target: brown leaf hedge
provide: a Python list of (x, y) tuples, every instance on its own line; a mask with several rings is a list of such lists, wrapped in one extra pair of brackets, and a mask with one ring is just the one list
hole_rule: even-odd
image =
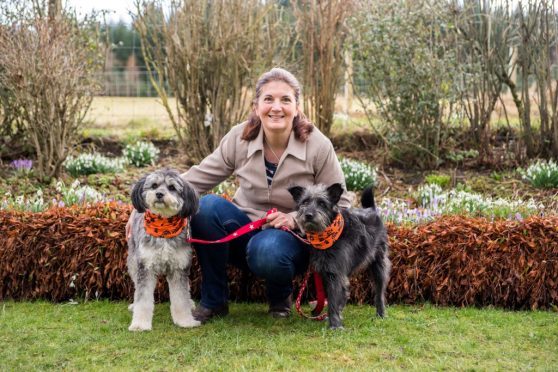
[[(511, 309), (547, 309), (558, 304), (558, 217), (533, 217), (520, 221), (493, 221), (452, 216), (414, 227), (388, 225), (393, 268), (388, 290), (388, 302), (413, 304), (427, 301), (438, 305), (469, 306), (493, 306)], [(42, 213), (0, 211), (0, 300), (27, 300), (44, 299), (57, 302), (80, 298), (89, 299), (102, 298), (114, 300), (130, 300), (133, 296), (133, 285), (126, 269), (126, 257), (125, 226), (132, 206), (116, 203), (106, 203), (86, 207), (54, 208)], [(231, 298), (237, 300), (266, 301), (263, 281), (232, 267), (229, 272)], [(373, 285), (363, 273), (351, 278), (351, 302), (372, 303)], [(199, 297), (200, 275), (195, 255), (191, 277), (193, 297)], [(166, 284), (160, 278), (155, 298), (161, 302), (168, 299)], [(296, 278), (295, 289), (300, 285), (301, 278)]]

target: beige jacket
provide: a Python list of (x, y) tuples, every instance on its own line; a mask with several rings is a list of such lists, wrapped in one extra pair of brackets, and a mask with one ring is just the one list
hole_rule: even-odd
[[(234, 173), (240, 185), (234, 196), (233, 203), (246, 213), (251, 220), (263, 218), (267, 210), (274, 207), (285, 213), (294, 212), (295, 204), (287, 188), (294, 185), (303, 186), (321, 183), (328, 185), (335, 183), (341, 183), (346, 190), (344, 176), (330, 140), (315, 127), (305, 143), (296, 140), (292, 131), (288, 145), (281, 158), (270, 187), (268, 187), (264, 162), (263, 139), (263, 128), (257, 138), (251, 141), (242, 140), (241, 136), (246, 122), (235, 126), (223, 137), (218, 148), (198, 165), (192, 167), (182, 175), (185, 180), (191, 183), (198, 192), (202, 193), (211, 190)], [(342, 196), (338, 206), (346, 208), (350, 206), (346, 191)]]

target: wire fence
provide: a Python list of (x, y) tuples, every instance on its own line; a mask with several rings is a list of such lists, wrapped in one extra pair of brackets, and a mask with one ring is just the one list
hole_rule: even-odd
[(105, 96), (130, 97), (157, 97), (157, 93), (150, 80), (148, 71), (144, 68), (136, 68), (132, 69), (121, 69), (101, 72), (98, 79), (102, 82), (102, 87), (100, 95)]

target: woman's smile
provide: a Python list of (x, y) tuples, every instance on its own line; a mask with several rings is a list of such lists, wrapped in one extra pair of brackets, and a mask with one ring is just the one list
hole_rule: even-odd
[(255, 108), (255, 112), (259, 117), (265, 130), (274, 133), (282, 133), (291, 131), (294, 118), (298, 113), (298, 109), (294, 90), (287, 83), (280, 81), (273, 81), (264, 85), (260, 96), (257, 101)]

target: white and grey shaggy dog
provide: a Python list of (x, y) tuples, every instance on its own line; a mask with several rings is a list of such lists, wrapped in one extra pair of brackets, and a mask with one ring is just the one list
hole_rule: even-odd
[(194, 305), (190, 295), (189, 276), (191, 261), (192, 248), (186, 241), (191, 226), (186, 226), (177, 236), (169, 238), (161, 237), (155, 237), (147, 233), (144, 223), (145, 216), (151, 214), (166, 218), (177, 216), (183, 219), (192, 215), (198, 210), (198, 196), (190, 184), (182, 180), (178, 172), (174, 170), (165, 169), (156, 171), (140, 179), (134, 186), (132, 192), (133, 207), (138, 211), (134, 215), (131, 226), (132, 234), (128, 242), (128, 271), (135, 285), (134, 301), (130, 308), (133, 312), (133, 316), (129, 331), (136, 331), (151, 330), (154, 305), (154, 293), (158, 275), (165, 275), (169, 286), (170, 302), (170, 308), (173, 322), (180, 327), (195, 327), (201, 324), (192, 317), (192, 309)]
[(328, 301), (328, 316), (330, 329), (342, 328), (342, 312), (350, 295), (349, 288), (349, 277), (361, 270), (367, 269), (371, 279), (375, 282), (375, 305), (377, 315), (381, 317), (385, 316), (385, 293), (390, 274), (391, 264), (388, 256), (389, 250), (386, 230), (380, 217), (376, 212), (372, 188), (367, 188), (363, 193), (361, 200), (363, 208), (339, 209), (337, 204), (343, 192), (343, 186), (337, 183), (327, 187), (323, 185), (316, 185), (305, 188), (298, 186), (290, 187), (289, 191), (297, 204), (297, 213), (296, 220), (303, 233), (320, 233), (330, 226), (340, 212), (344, 222), (344, 227), (341, 234), (331, 247), (323, 250), (311, 248), (310, 261), (310, 267), (321, 274), (327, 295)]

